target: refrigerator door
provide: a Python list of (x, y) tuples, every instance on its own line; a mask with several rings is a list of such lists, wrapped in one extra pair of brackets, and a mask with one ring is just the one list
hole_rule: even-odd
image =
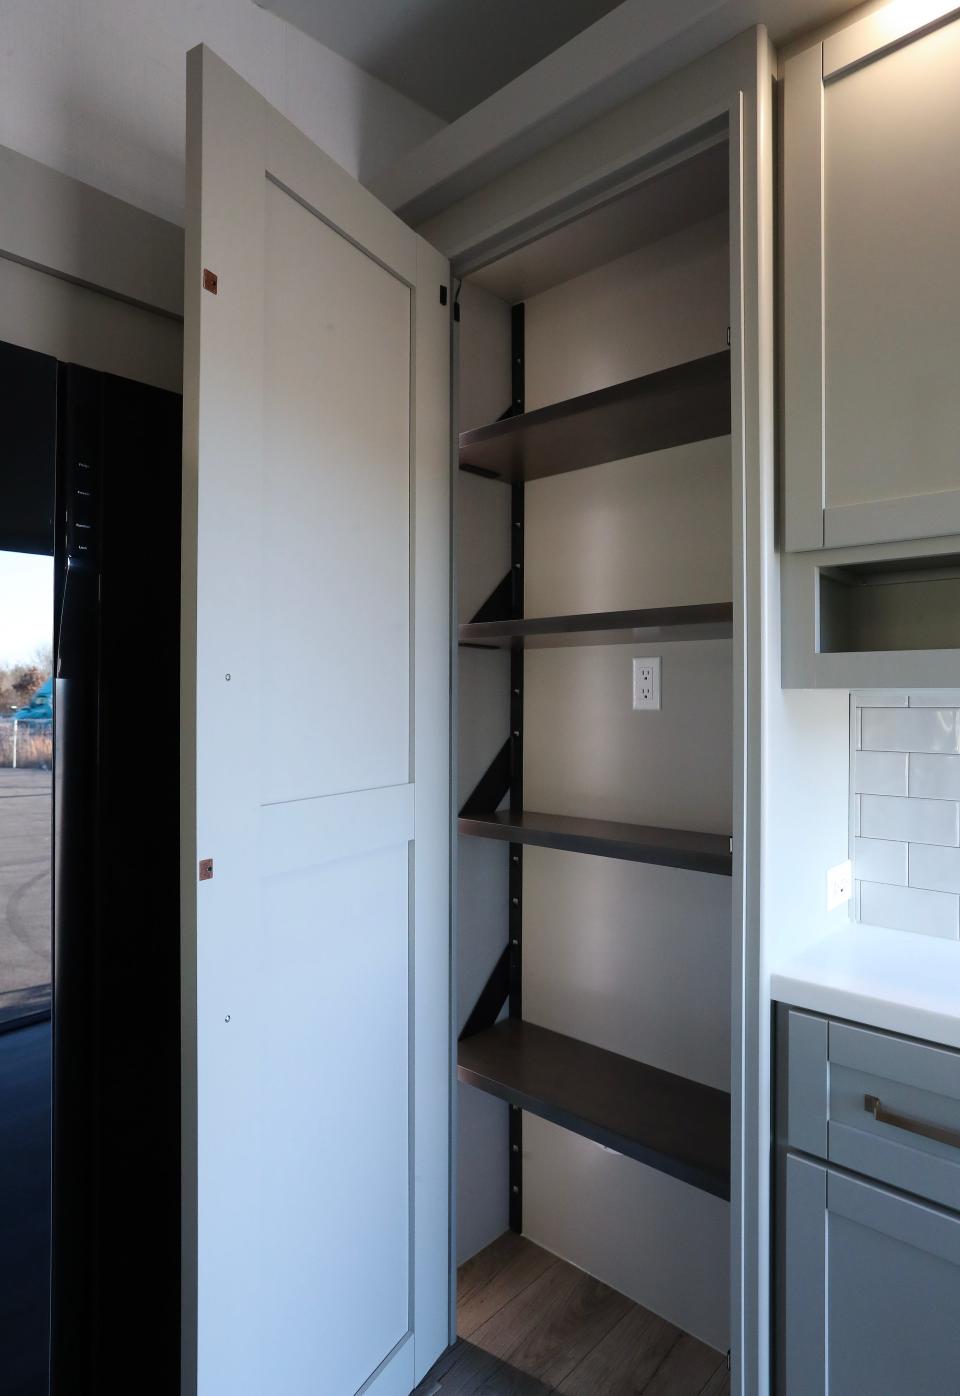
[(178, 806), (180, 399), (174, 394), (71, 366), (62, 370), (57, 519), (56, 779), (52, 1378), (53, 1396), (128, 1393), (133, 1371), (139, 1393), (175, 1393), (179, 1382), (179, 1027)]
[(98, 993), (98, 837), (99, 537), (98, 520), (102, 458), (101, 375), (61, 365), (59, 389), (60, 424), (56, 514), (54, 696), (54, 987), (52, 1333), (51, 1390), (63, 1393), (82, 1390), (76, 1351), (93, 1321), (99, 1300), (94, 1198), (96, 1191), (98, 1090), (96, 1080)]
[[(34, 1396), (47, 1390), (49, 1338), (50, 1165), (51, 1081), (50, 1044), (50, 816), (49, 727), (46, 719), (17, 724), (10, 715), (12, 693), (6, 691), (6, 719), (0, 725), (0, 1386), (5, 1396)], [(0, 343), (0, 600), (0, 658), (33, 661), (36, 642), (49, 649), (53, 633), (52, 569), (57, 413), (57, 360), (15, 345)]]

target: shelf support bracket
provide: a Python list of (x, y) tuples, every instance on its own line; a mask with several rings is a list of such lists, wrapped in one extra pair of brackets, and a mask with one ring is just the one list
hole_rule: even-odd
[(508, 998), (510, 977), (509, 951), (506, 947), (502, 952), (483, 988), (459, 1036), (461, 1041), (494, 1026)]
[(504, 577), (473, 617), (470, 624), (518, 618), (513, 611), (514, 588), (512, 568)]
[(511, 740), (507, 739), (462, 807), (459, 812), (461, 818), (471, 818), (497, 809), (511, 789), (512, 757)]

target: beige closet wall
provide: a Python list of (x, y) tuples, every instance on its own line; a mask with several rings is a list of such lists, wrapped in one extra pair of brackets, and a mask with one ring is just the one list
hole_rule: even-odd
[[(729, 1089), (731, 884), (728, 878), (530, 848), (524, 862), (524, 1016), (530, 1020), (717, 1087)], [(732, 644), (712, 641), (640, 647), (615, 646), (529, 651), (525, 663), (525, 804), (531, 809), (727, 833), (731, 832)], [(723, 438), (531, 483), (526, 488), (525, 595), (527, 615), (731, 600), (730, 440)], [(528, 1115), (524, 1124), (524, 1219), (527, 1235), (719, 1348), (727, 1348), (728, 1204)], [(723, 214), (526, 301), (526, 405), (528, 409), (725, 348), (729, 313), (727, 223)], [(632, 711), (631, 662), (634, 653), (662, 656), (662, 711)]]

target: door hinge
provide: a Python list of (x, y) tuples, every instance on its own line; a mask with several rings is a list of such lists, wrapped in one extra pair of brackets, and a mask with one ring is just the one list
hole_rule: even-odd
[(204, 267), (202, 278), (203, 289), (215, 295), (218, 294), (218, 277), (216, 273)]

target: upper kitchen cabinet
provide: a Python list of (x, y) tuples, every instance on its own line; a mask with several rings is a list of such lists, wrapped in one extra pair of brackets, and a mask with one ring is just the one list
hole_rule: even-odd
[(932, 5), (894, 3), (788, 59), (783, 71), (784, 485), (783, 543), (788, 551), (847, 548), (960, 534), (960, 277), (957, 270), (960, 221), (960, 8), (931, 19)]

